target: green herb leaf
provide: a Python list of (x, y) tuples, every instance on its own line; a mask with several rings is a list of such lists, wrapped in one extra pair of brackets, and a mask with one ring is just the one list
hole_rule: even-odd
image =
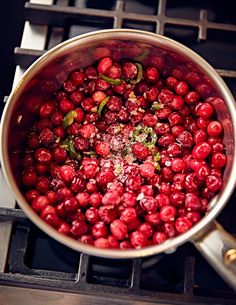
[(138, 69), (138, 71), (137, 78), (135, 80), (131, 80), (131, 82), (132, 84), (136, 84), (140, 82), (141, 81), (143, 76), (143, 72), (142, 65), (139, 63), (135, 63)]
[(149, 49), (147, 48), (145, 48), (143, 52), (140, 56), (136, 57), (135, 60), (140, 61), (145, 60), (143, 59), (147, 59), (146, 58), (149, 54)]
[(68, 113), (67, 114), (64, 118), (63, 121), (63, 128), (66, 129), (66, 127), (70, 126), (74, 121), (74, 120), (77, 116), (77, 112), (74, 110), (73, 110)]
[(155, 154), (153, 158), (154, 161), (156, 162), (160, 161), (161, 157), (160, 153), (159, 152)]
[(158, 162), (155, 162), (154, 164), (156, 169), (159, 170), (161, 170), (161, 168)]
[(106, 76), (100, 73), (99, 74), (99, 78), (107, 82), (112, 85), (119, 85), (124, 81), (121, 79), (113, 79)]
[(155, 145), (157, 140), (157, 136), (153, 129), (150, 127), (138, 125), (139, 126), (136, 126), (133, 132), (133, 134), (134, 140), (140, 142), (150, 149), (151, 149), (156, 146)]
[(99, 116), (101, 116), (102, 111), (104, 107), (110, 98), (110, 96), (106, 97), (99, 105), (98, 112)]
[(165, 106), (163, 104), (156, 102), (154, 102), (151, 107), (151, 110), (157, 111), (163, 108)]
[(76, 152), (74, 145), (72, 140), (65, 140), (60, 146), (60, 147), (65, 149), (65, 150), (69, 152), (71, 158), (74, 159), (80, 160), (81, 158), (81, 157), (80, 153)]

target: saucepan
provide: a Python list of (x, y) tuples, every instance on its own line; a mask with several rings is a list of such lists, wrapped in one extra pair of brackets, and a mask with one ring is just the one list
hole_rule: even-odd
[[(8, 98), (1, 121), (1, 164), (6, 180), (18, 203), (28, 217), (42, 230), (59, 242), (75, 250), (98, 256), (117, 259), (121, 258), (126, 259), (149, 256), (161, 253), (171, 253), (179, 246), (188, 241), (192, 242), (195, 246), (231, 287), (236, 290), (236, 240), (222, 228), (215, 220), (226, 204), (234, 189), (236, 180), (236, 158), (235, 154), (236, 132), (236, 111), (234, 98), (225, 83), (215, 70), (202, 58), (190, 49), (175, 41), (159, 35), (143, 31), (126, 29), (112, 29), (88, 33), (68, 40), (56, 46), (47, 52), (32, 64), (22, 77)], [(137, 45), (143, 51), (139, 55), (139, 61), (145, 61), (150, 54), (155, 54), (159, 60), (158, 64), (160, 70), (163, 74), (174, 69), (183, 75), (184, 79), (205, 99), (211, 96), (216, 96), (220, 97), (215, 107), (218, 119), (222, 122), (224, 133), (224, 141), (227, 157), (227, 164), (224, 172), (223, 185), (221, 192), (210, 202), (206, 215), (188, 231), (161, 244), (133, 250), (102, 249), (81, 243), (67, 236), (62, 235), (42, 220), (31, 208), (24, 198), (20, 183), (20, 154), (12, 153), (23, 149), (25, 130), (33, 123), (34, 117), (28, 110), (28, 103), (34, 103), (34, 97), (46, 97), (59, 88), (70, 72), (76, 68), (92, 65), (95, 60), (91, 54), (94, 49), (100, 46), (108, 46), (114, 54), (120, 41), (123, 47), (126, 51), (126, 58), (133, 60), (136, 55), (134, 50)]]

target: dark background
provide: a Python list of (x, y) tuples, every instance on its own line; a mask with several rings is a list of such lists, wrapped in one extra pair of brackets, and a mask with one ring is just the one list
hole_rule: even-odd
[(1, 1), (0, 16), (0, 35), (1, 39), (0, 56), (0, 109), (2, 109), (3, 101), (4, 96), (9, 95), (11, 88), (15, 70), (14, 51), (14, 47), (19, 46), (21, 39), (23, 30), (24, 22), (24, 6), (25, 0), (4, 0)]

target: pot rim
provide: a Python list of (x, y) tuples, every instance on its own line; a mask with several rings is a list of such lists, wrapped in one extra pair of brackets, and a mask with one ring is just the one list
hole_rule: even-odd
[(102, 257), (127, 259), (129, 258), (142, 257), (170, 251), (187, 241), (192, 241), (207, 228), (210, 223), (214, 220), (221, 211), (227, 202), (234, 189), (236, 181), (236, 158), (233, 156), (231, 171), (224, 189), (221, 194), (217, 195), (213, 200), (214, 202), (218, 201), (210, 211), (196, 224), (188, 231), (161, 244), (147, 247), (140, 249), (124, 250), (102, 249), (83, 244), (67, 236), (60, 234), (53, 228), (44, 222), (31, 208), (21, 193), (12, 175), (10, 165), (7, 149), (7, 133), (5, 128), (9, 126), (10, 119), (12, 110), (19, 95), (23, 92), (23, 88), (32, 77), (46, 64), (54, 58), (61, 52), (68, 48), (75, 46), (81, 42), (84, 43), (99, 39), (124, 39), (129, 37), (139, 39), (145, 38), (151, 43), (159, 43), (161, 47), (169, 47), (180, 54), (197, 64), (201, 69), (216, 85), (227, 105), (233, 125), (234, 133), (234, 146), (236, 142), (236, 107), (234, 99), (230, 91), (222, 79), (212, 66), (196, 53), (184, 45), (164, 36), (153, 33), (140, 30), (124, 29), (108, 29), (91, 32), (74, 37), (63, 42), (57, 45), (45, 53), (30, 66), (26, 71), (15, 88), (10, 95), (4, 109), (1, 122), (0, 139), (0, 153), (2, 169), (7, 183), (19, 205), (25, 213), (40, 229), (59, 242), (75, 250)]

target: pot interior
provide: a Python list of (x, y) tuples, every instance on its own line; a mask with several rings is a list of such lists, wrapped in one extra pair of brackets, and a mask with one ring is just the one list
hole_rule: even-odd
[[(224, 130), (224, 141), (228, 160), (224, 175), (224, 184), (221, 193), (225, 190), (226, 183), (230, 180), (233, 185), (232, 171), (234, 167), (234, 139), (235, 135), (233, 123), (235, 119), (232, 111), (233, 100), (227, 88), (210, 66), (209, 66), (190, 50), (164, 37), (139, 31), (128, 31), (116, 30), (84, 35), (70, 40), (52, 49), (30, 67), (9, 99), (2, 126), (2, 151), (5, 170), (10, 186), (14, 185), (14, 191), (19, 203), (28, 214), (27, 204), (21, 195), (23, 190), (20, 177), (22, 170), (22, 151), (26, 144), (26, 132), (33, 123), (36, 117), (34, 111), (42, 102), (54, 98), (54, 92), (60, 88), (70, 72), (74, 70), (92, 65), (96, 62), (99, 52), (103, 52), (104, 47), (110, 49), (112, 55), (115, 60), (129, 60), (141, 62), (144, 66), (155, 65), (163, 76), (174, 75), (187, 82), (194, 90), (198, 92), (203, 100), (215, 96), (222, 97), (214, 100), (214, 106), (218, 119), (222, 122)], [(71, 247), (88, 252), (92, 251), (89, 246), (81, 245), (76, 241), (67, 241), (71, 238), (60, 237), (58, 232), (51, 228), (45, 229), (48, 225), (43, 224), (39, 217), (33, 212), (30, 216), (35, 221), (53, 237), (65, 243)], [(216, 204), (220, 205), (215, 213), (212, 213), (211, 219), (219, 212), (225, 203), (224, 197), (212, 206), (214, 211)], [(181, 239), (181, 243), (196, 232), (193, 228)], [(166, 247), (154, 246), (150, 254), (162, 251)], [(177, 243), (170, 240), (165, 243), (171, 247)], [(227, 190), (228, 194), (233, 190), (232, 186)], [(123, 251), (122, 257), (125, 257), (127, 251)], [(108, 256), (102, 252), (98, 254)], [(222, 197), (220, 193), (218, 198)]]

